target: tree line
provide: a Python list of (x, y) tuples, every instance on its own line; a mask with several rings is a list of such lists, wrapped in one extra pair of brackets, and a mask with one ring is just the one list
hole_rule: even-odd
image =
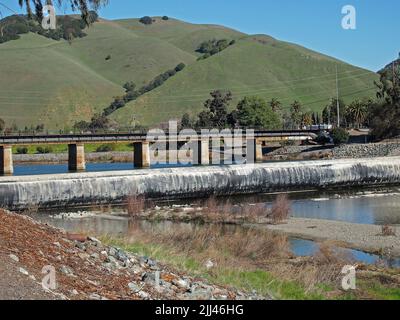
[(129, 102), (135, 100), (142, 95), (160, 86), (171, 77), (185, 68), (185, 63), (180, 63), (173, 69), (171, 69), (157, 76), (151, 81), (146, 85), (137, 90), (135, 85), (131, 80), (123, 85), (125, 92), (124, 96), (115, 97), (112, 103), (108, 107), (103, 110), (103, 116), (109, 116), (110, 114), (123, 107)]

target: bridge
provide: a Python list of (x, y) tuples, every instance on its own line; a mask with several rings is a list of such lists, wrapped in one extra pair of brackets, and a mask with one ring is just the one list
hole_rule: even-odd
[[(134, 160), (135, 167), (142, 168), (150, 167), (150, 145), (156, 143), (165, 142), (167, 145), (172, 142), (184, 144), (189, 143), (195, 143), (193, 150), (193, 164), (207, 165), (210, 164), (209, 154), (210, 140), (214, 141), (218, 140), (222, 143), (226, 143), (227, 137), (223, 132), (215, 133), (212, 131), (206, 135), (199, 133), (186, 134), (168, 133), (118, 133), (70, 134), (48, 135), (6, 135), (0, 136), (0, 175), (13, 175), (13, 167), (12, 146), (21, 145), (68, 144), (68, 167), (69, 171), (84, 171), (86, 167), (85, 164), (85, 158), (84, 145), (88, 143), (100, 143), (98, 144), (129, 142), (133, 144)], [(251, 135), (239, 134), (245, 141), (240, 147), (246, 146), (246, 155), (257, 161), (262, 161), (262, 146), (272, 142), (279, 142), (291, 140), (300, 141), (312, 140), (316, 138), (320, 130), (293, 130), (271, 131), (254, 131)], [(232, 138), (239, 137), (234, 130), (231, 135)]]

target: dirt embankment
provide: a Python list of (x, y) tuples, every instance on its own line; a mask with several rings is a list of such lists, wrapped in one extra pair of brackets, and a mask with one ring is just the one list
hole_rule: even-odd
[[(195, 278), (175, 271), (148, 258), (135, 255), (124, 251), (119, 248), (103, 245), (99, 240), (81, 235), (68, 234), (61, 230), (37, 222), (28, 217), (15, 214), (0, 209), (0, 299), (120, 299), (132, 300), (143, 299), (257, 299), (263, 298), (254, 293), (248, 294), (229, 288), (212, 285), (202, 279)], [(55, 278), (47, 277), (45, 284), (55, 284), (55, 288), (41, 285), (45, 275), (43, 268)]]

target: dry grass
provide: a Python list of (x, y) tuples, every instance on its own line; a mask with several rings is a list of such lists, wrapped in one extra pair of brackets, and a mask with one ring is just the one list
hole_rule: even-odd
[(314, 257), (304, 258), (295, 258), (291, 252), (288, 238), (284, 235), (269, 231), (223, 225), (203, 225), (169, 229), (153, 229), (144, 231), (138, 226), (131, 225), (130, 236), (123, 242), (128, 243), (140, 243), (150, 245), (161, 245), (159, 249), (169, 256), (177, 256), (182, 255), (200, 263), (198, 264), (204, 268), (207, 261), (213, 261), (214, 267), (206, 271), (212, 275), (225, 274), (223, 270), (250, 271), (265, 270), (283, 281), (293, 281), (300, 284), (308, 292), (318, 289), (320, 284), (331, 285), (335, 292), (340, 293), (341, 273), (342, 267), (347, 264), (351, 264), (351, 260), (343, 250), (337, 248), (335, 243), (331, 242), (322, 243), (319, 251)]
[(240, 269), (245, 269), (253, 265), (265, 265), (276, 259), (287, 258), (290, 256), (290, 250), (289, 243), (286, 236), (270, 232), (260, 231), (248, 228), (238, 228), (233, 226), (213, 225), (206, 225), (198, 226), (194, 225), (189, 228), (184, 228), (171, 230), (167, 229), (162, 230), (157, 229), (142, 231), (139, 227), (131, 226), (128, 242), (140, 241), (148, 244), (155, 243), (161, 244), (173, 249), (175, 253), (193, 257), (198, 261), (204, 262), (211, 260), (219, 266), (224, 267), (234, 267)]
[(145, 200), (144, 196), (132, 195), (131, 195), (126, 198), (126, 208), (129, 216), (133, 218), (139, 218), (143, 212), (145, 208)]
[(383, 225), (381, 228), (381, 235), (384, 236), (396, 236), (396, 233), (394, 228), (388, 225)]
[(272, 223), (276, 224), (281, 223), (288, 219), (290, 212), (291, 208), (291, 204), (286, 194), (279, 194), (273, 204), (273, 206), (271, 210), (270, 217), (272, 221)]

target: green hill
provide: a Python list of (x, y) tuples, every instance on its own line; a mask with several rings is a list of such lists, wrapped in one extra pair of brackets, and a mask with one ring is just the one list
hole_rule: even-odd
[[(321, 110), (335, 93), (335, 68), (338, 67), (340, 92), (344, 100), (373, 95), (373, 80), (377, 78), (376, 74), (344, 63), (293, 44), (285, 43), (263, 35), (250, 36), (222, 26), (191, 24), (173, 19), (165, 20), (155, 16), (155, 23), (146, 26), (135, 19), (110, 21), (101, 20), (85, 30), (86, 37), (75, 39), (70, 43), (64, 40), (55, 41), (33, 33), (22, 35), (20, 39), (0, 44), (0, 115), (10, 126), (13, 122), (20, 127), (44, 123), (49, 129), (61, 129), (79, 120), (88, 120), (94, 113), (102, 111), (112, 101), (114, 96), (123, 94), (122, 84), (131, 80), (139, 87), (147, 83), (160, 74), (182, 62), (188, 65), (185, 69), (169, 79), (160, 87), (142, 96), (110, 116), (123, 124), (129, 124), (134, 116), (142, 125), (153, 125), (171, 118), (180, 118), (184, 112), (197, 113), (212, 89), (231, 89), (236, 99), (246, 95), (258, 95), (268, 98), (277, 97), (287, 106), (296, 98), (312, 110)], [(234, 45), (204, 60), (196, 61), (201, 54), (195, 51), (201, 43), (213, 39), (237, 40)]]

